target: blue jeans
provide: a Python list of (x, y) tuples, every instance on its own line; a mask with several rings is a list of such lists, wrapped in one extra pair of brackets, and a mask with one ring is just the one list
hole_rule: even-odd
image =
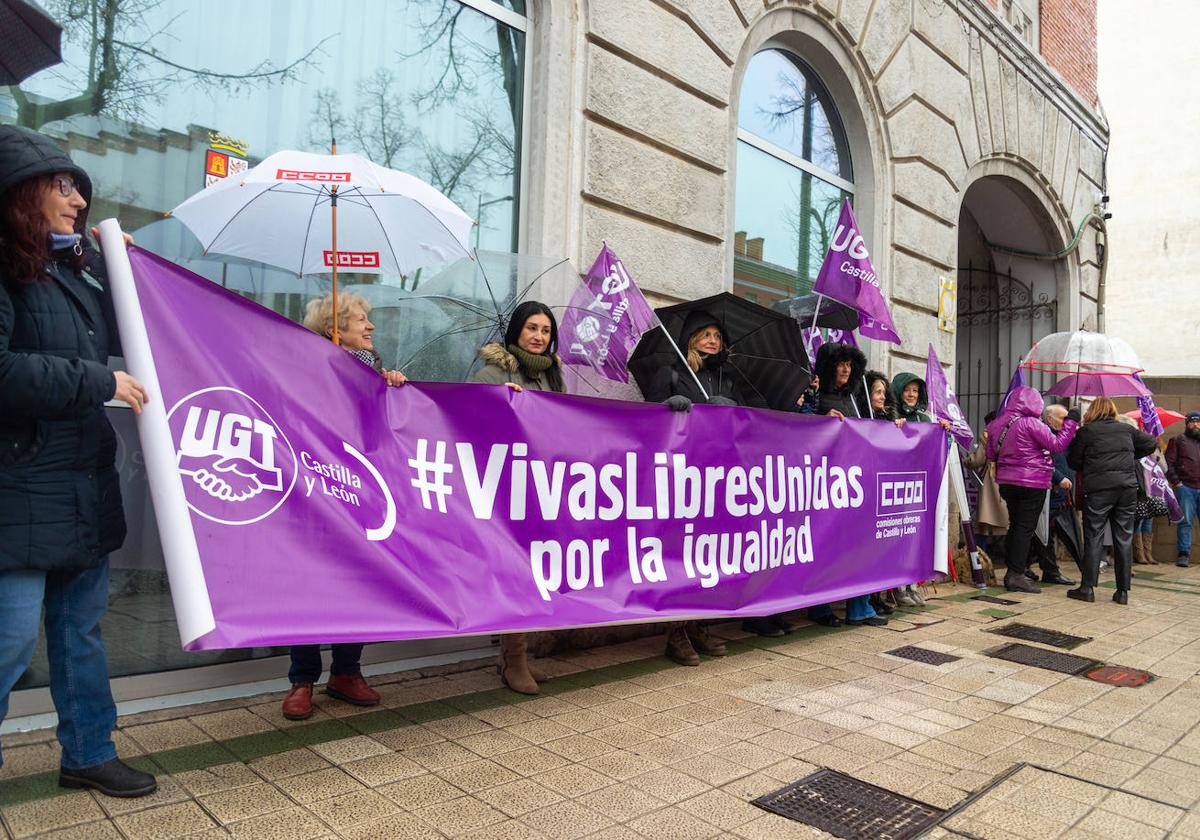
[(1135, 525), (1134, 533), (1138, 533), (1153, 534), (1153, 519), (1147, 518), (1138, 521)]
[(870, 596), (867, 595), (846, 599), (846, 616), (848, 620), (859, 621), (874, 617), (877, 615), (870, 603)]
[(116, 720), (116, 710), (110, 689), (105, 651), (99, 623), (108, 606), (108, 564), (106, 558), (98, 568), (76, 571), (17, 570), (0, 572), (0, 723), (7, 716), (11, 688), (28, 668), (37, 642), (41, 609), (45, 607), (45, 626), (50, 673), (50, 689), (59, 720), (56, 734), (62, 748), (61, 766), (72, 770), (100, 764), (117, 756), (111, 736)]
[[(323, 670), (320, 645), (299, 645), (290, 647), (291, 665), (288, 676), (291, 683), (317, 683)], [(352, 676), (361, 672), (359, 662), (364, 645), (360, 643), (340, 643), (332, 645), (332, 659), (329, 674), (336, 676)]]
[(1190, 553), (1191, 541), (1192, 519), (1197, 516), (1200, 505), (1200, 488), (1193, 488), (1181, 485), (1173, 490), (1183, 512), (1183, 518), (1177, 527), (1177, 550), (1179, 555), (1187, 557)]

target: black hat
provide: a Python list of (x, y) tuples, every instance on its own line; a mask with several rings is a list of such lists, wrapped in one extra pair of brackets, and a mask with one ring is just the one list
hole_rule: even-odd
[(45, 135), (22, 127), (10, 125), (0, 125), (0, 196), (15, 185), (31, 178), (67, 172), (73, 176), (81, 196), (90, 204), (92, 195), (92, 184), (86, 172), (76, 164), (55, 142)]

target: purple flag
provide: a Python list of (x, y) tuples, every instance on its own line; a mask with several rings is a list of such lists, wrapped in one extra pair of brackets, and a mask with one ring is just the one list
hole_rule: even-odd
[(154, 395), (137, 420), (183, 640), (189, 649), (365, 641), (540, 630), (605, 623), (771, 614), (931, 578), (946, 533), (938, 518), (947, 453), (940, 430), (924, 424), (907, 428), (745, 408), (699, 405), (681, 415), (656, 404), (595, 399), (477, 384), (412, 383), (396, 388), (341, 348), (288, 320), (144, 250), (121, 248), (119, 228), (107, 221), (102, 231), (129, 368)]
[(871, 262), (870, 255), (853, 214), (848, 198), (844, 203), (830, 246), (814, 285), (814, 292), (830, 297), (858, 310), (859, 314), (859, 331), (865, 336), (897, 344), (901, 343), (880, 287), (879, 279)]
[(810, 364), (810, 370), (815, 370), (816, 357), (820, 348), (824, 343), (820, 328), (802, 328), (802, 338), (808, 357)]
[(595, 262), (584, 278), (584, 285), (572, 299), (559, 325), (560, 356), (564, 364), (589, 366), (608, 379), (625, 383), (630, 380), (626, 364), (630, 354), (644, 332), (658, 325), (658, 319), (631, 276), (613, 251), (604, 243)]
[(1148, 496), (1161, 498), (1165, 501), (1168, 512), (1168, 520), (1172, 523), (1177, 523), (1183, 520), (1183, 511), (1155, 455), (1150, 455), (1139, 460), (1143, 473), (1144, 484)]
[(1027, 385), (1027, 380), (1024, 368), (1018, 365), (1011, 378), (1010, 382), (997, 410), (998, 413), (1004, 409), (1013, 393), (1018, 389)]
[(827, 330), (827, 337), (829, 342), (842, 344), (857, 348), (858, 344), (853, 331), (851, 330), (833, 329), (831, 328)]
[(948, 380), (931, 343), (928, 349), (926, 374), (925, 378), (929, 401), (928, 410), (934, 417), (947, 420), (951, 425), (949, 432), (964, 450), (970, 451), (974, 441), (974, 435), (959, 405), (954, 391)]
[[(1137, 401), (1144, 430), (1149, 434), (1157, 438), (1163, 435), (1165, 431), (1158, 413), (1152, 396), (1138, 396)], [(1139, 374), (1133, 374), (1140, 384), (1142, 380)]]

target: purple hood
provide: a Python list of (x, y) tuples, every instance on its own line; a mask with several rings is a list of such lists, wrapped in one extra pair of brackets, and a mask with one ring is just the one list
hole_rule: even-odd
[(1038, 391), (1030, 387), (1020, 387), (1013, 393), (1001, 414), (988, 425), (987, 459), (997, 463), (996, 483), (1043, 489), (1050, 487), (1053, 471), (1051, 454), (1065, 451), (1077, 432), (1077, 423), (1070, 419), (1065, 420), (1062, 429), (1056, 435), (1042, 419), (1043, 401)]

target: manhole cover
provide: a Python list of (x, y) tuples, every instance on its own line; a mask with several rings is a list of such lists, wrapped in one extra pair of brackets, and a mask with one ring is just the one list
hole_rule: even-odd
[(1017, 623), (1012, 623), (988, 632), (1046, 645), (1069, 649), (1092, 640), (1088, 637), (1080, 637), (1054, 630)]
[(1145, 684), (1150, 681), (1151, 676), (1148, 672), (1135, 669), (1125, 668), (1118, 666), (1104, 666), (1086, 673), (1089, 679), (1106, 684), (1121, 687), (1137, 687)]
[(1011, 643), (988, 653), (988, 656), (1020, 664), (1032, 666), (1066, 674), (1077, 675), (1096, 667), (1098, 663), (1092, 658), (1041, 649), (1022, 644)]
[(940, 665), (959, 660), (961, 657), (951, 655), (936, 651), (913, 646), (904, 646), (887, 652), (887, 654), (931, 665)]
[(1002, 598), (989, 595), (978, 595), (972, 597), (971, 600), (981, 601), (1001, 605), (1015, 605), (1021, 602), (1015, 600)]
[(763, 809), (822, 830), (841, 838), (903, 840), (916, 837), (934, 825), (944, 814), (943, 810), (831, 770), (822, 769), (799, 781), (754, 800), (753, 804)]

